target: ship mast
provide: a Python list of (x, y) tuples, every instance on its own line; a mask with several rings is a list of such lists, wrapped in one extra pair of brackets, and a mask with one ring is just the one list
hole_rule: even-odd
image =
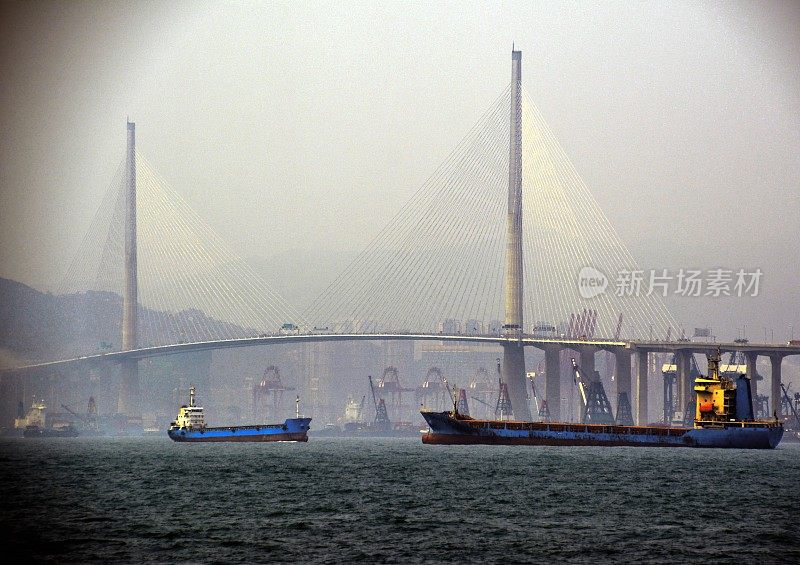
[(717, 352), (715, 354), (708, 356), (708, 378), (715, 380), (720, 380), (719, 373), (719, 366), (721, 359), (721, 350), (718, 346)]

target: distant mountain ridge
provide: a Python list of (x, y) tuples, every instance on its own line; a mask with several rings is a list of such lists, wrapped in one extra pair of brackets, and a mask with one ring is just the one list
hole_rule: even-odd
[[(42, 292), (13, 280), (0, 278), (0, 349), (8, 350), (15, 358), (35, 362), (67, 358), (120, 349), (122, 309), (122, 297), (112, 292), (92, 291), (63, 295)], [(174, 343), (207, 339), (209, 335), (252, 335), (254, 331), (208, 317), (200, 310), (186, 310), (179, 312), (162, 312), (140, 307), (140, 344), (144, 346), (160, 343)], [(146, 330), (149, 326), (161, 329), (158, 336), (148, 336)]]

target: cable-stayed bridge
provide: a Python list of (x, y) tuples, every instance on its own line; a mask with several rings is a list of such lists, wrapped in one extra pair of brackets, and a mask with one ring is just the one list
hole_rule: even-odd
[[(634, 340), (636, 335), (668, 336), (678, 325), (657, 294), (620, 295), (610, 290), (586, 298), (578, 286), (578, 273), (587, 267), (604, 274), (638, 271), (637, 265), (564, 152), (531, 99), (521, 86), (521, 52), (512, 52), (512, 80), (445, 160), (395, 217), (311, 305), (303, 309), (292, 306), (267, 285), (239, 255), (225, 244), (135, 148), (135, 125), (128, 123), (128, 152), (59, 288), (61, 294), (103, 290), (123, 297), (121, 350), (31, 366), (42, 368), (97, 361), (120, 362), (123, 373), (119, 412), (136, 417), (139, 408), (137, 359), (180, 352), (305, 342), (380, 340), (413, 340), (494, 344), (503, 347), (503, 372), (518, 419), (530, 419), (525, 386), (525, 346), (545, 351), (546, 397), (560, 397), (562, 350), (576, 350), (586, 371), (593, 371), (596, 351), (607, 350), (615, 356), (617, 393), (637, 397), (636, 412), (640, 421), (647, 413), (647, 353), (659, 351), (677, 352), (680, 399), (691, 395), (688, 355), (713, 349), (720, 344)], [(725, 344), (721, 348), (745, 350), (751, 375), (758, 355), (768, 355), (773, 362), (772, 397), (779, 397), (780, 365), (783, 356), (800, 352), (800, 348)], [(635, 391), (632, 380), (632, 365), (638, 367)], [(551, 406), (554, 419), (560, 416), (557, 402)]]

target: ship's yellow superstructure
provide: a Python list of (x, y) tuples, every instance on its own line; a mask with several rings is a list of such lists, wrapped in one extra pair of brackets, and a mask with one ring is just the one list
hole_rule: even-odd
[(25, 417), (15, 419), (14, 425), (16, 429), (24, 429), (29, 426), (35, 426), (44, 430), (46, 415), (46, 406), (43, 401), (37, 401), (34, 399), (33, 403)]
[(178, 415), (172, 424), (171, 428), (191, 430), (200, 430), (206, 427), (204, 419), (204, 409), (195, 405), (195, 386), (190, 386), (190, 398), (188, 406), (184, 405), (180, 407)]
[(719, 372), (720, 354), (717, 353), (708, 357), (708, 377), (696, 377), (694, 389), (696, 396), (696, 404), (695, 425), (701, 422), (729, 421), (735, 418), (736, 388), (732, 380), (720, 376)]

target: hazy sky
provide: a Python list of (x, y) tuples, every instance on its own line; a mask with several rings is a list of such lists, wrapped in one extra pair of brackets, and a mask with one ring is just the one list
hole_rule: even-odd
[[(687, 327), (709, 323), (732, 335), (745, 322), (757, 338), (767, 326), (782, 340), (792, 324), (800, 337), (800, 4), (796, 2), (564, 2), (474, 3), (460, 2), (221, 3), (217, 2), (84, 2), (5, 4), (0, 5), (0, 242), (0, 274), (45, 290), (54, 288), (81, 240), (124, 153), (126, 115), (137, 123), (137, 148), (229, 244), (261, 268), (272, 265), (271, 279), (302, 280), (303, 300), (323, 289), (345, 262), (364, 247), (445, 157), (509, 82), (511, 42), (524, 52), (523, 81), (601, 206), (643, 267), (760, 267), (764, 272), (761, 298), (745, 300), (674, 299), (668, 304)], [(294, 266), (291, 257), (305, 258), (311, 263)]]

